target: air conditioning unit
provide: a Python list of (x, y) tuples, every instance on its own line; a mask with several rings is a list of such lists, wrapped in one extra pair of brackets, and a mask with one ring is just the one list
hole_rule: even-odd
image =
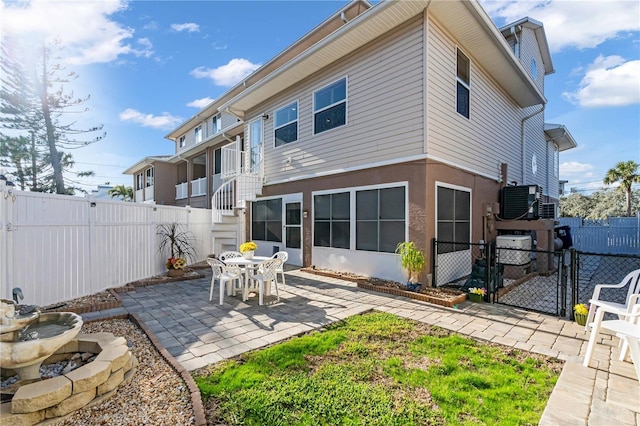
[(556, 204), (552, 203), (543, 203), (542, 206), (542, 212), (540, 218), (543, 219), (556, 219), (557, 217), (557, 208)]
[(539, 219), (542, 213), (542, 205), (541, 201), (542, 195), (542, 187), (535, 185), (523, 185), (519, 186), (508, 186), (503, 188), (501, 204), (501, 218), (507, 220), (519, 219), (526, 220), (535, 220)]
[(531, 260), (531, 236), (511, 235), (503, 235), (496, 238), (496, 249), (497, 261), (502, 264), (511, 265), (527, 265)]

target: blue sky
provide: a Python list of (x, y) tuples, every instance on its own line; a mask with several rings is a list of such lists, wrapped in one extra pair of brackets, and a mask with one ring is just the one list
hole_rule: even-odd
[[(84, 188), (89, 189), (104, 183), (132, 185), (132, 177), (121, 174), (123, 170), (146, 156), (173, 154), (173, 143), (163, 138), (170, 130), (226, 91), (235, 83), (309, 31), (341, 7), (345, 1), (88, 1), (0, 1), (0, 25), (3, 33), (31, 37), (37, 35), (63, 40), (68, 67), (80, 75), (71, 88), (79, 95), (90, 94), (89, 112), (82, 117), (87, 127), (101, 122), (108, 135), (104, 140), (73, 152), (78, 170), (94, 169), (97, 176), (81, 180)], [(546, 77), (546, 122), (565, 124), (578, 143), (579, 147), (561, 154), (560, 177), (569, 181), (568, 186), (584, 191), (600, 188), (606, 171), (620, 161), (634, 160), (640, 164), (640, 2), (634, 1), (485, 1), (481, 2), (498, 27), (527, 16), (544, 23), (556, 73)]]

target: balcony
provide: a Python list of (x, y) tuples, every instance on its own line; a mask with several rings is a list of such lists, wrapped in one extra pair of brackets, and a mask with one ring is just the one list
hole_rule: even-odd
[(152, 185), (145, 187), (144, 192), (144, 201), (150, 201), (154, 200), (154, 186)]
[(176, 200), (188, 198), (188, 184), (189, 183), (185, 182), (175, 185), (176, 193), (175, 198)]
[(201, 178), (194, 180), (191, 181), (191, 196), (193, 197), (198, 196), (202, 196), (207, 195), (207, 178), (205, 177), (201, 177)]

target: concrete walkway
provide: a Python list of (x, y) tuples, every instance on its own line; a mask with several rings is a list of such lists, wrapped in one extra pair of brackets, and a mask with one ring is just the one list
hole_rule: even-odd
[(640, 425), (640, 386), (631, 363), (617, 361), (619, 351), (616, 338), (605, 335), (597, 346), (590, 369), (582, 366), (588, 335), (575, 323), (552, 317), (498, 305), (463, 303), (456, 310), (398, 297), (358, 289), (354, 283), (304, 273), (298, 270), (289, 270), (287, 274), (285, 287), (280, 286), (280, 302), (267, 298), (264, 306), (258, 306), (257, 296), (244, 303), (239, 297), (226, 297), (223, 305), (219, 305), (216, 290), (213, 302), (209, 302), (210, 271), (206, 278), (138, 288), (134, 291), (121, 294), (124, 307), (108, 312), (85, 314), (84, 319), (93, 319), (109, 313), (135, 313), (156, 336), (162, 345), (189, 371), (269, 345), (371, 309), (388, 312), (441, 327), (476, 338), (562, 359), (566, 363), (541, 419), (540, 425)]

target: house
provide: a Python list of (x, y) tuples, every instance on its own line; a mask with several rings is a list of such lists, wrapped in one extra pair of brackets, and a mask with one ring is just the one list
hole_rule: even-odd
[(239, 241), (255, 240), (260, 256), (286, 249), (290, 263), (400, 280), (404, 279), (394, 252), (397, 242), (413, 240), (431, 256), (431, 240), (463, 242), (491, 241), (498, 235), (494, 223), (502, 187), (509, 183), (540, 186), (544, 203), (559, 203), (558, 152), (577, 146), (564, 125), (545, 125), (544, 77), (554, 71), (542, 23), (526, 18), (498, 30), (477, 1), (383, 1), (373, 6), (365, 0), (352, 1), (166, 136), (175, 143), (175, 154), (167, 157), (148, 157), (125, 171), (133, 175), (137, 201), (211, 208), (214, 222), (212, 236), (216, 252), (237, 248)]

